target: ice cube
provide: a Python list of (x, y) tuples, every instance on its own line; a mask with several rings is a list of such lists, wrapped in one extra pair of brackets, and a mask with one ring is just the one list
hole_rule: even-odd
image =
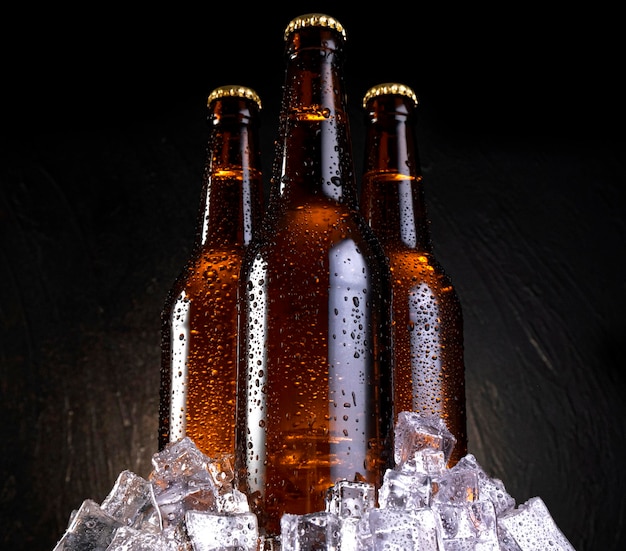
[(340, 518), (340, 533), (339, 537), (340, 541), (339, 549), (342, 551), (373, 551), (373, 543), (369, 523), (369, 516), (371, 510), (364, 512), (362, 517), (350, 517)]
[(475, 471), (478, 479), (478, 498), (481, 500), (488, 500), (493, 503), (497, 514), (499, 516), (515, 507), (516, 503), (514, 498), (508, 494), (503, 483), (500, 479), (490, 477), (478, 463), (474, 455), (468, 454), (459, 460), (452, 470), (466, 469)]
[(152, 461), (154, 468), (149, 478), (154, 490), (154, 497), (160, 512), (163, 527), (179, 525), (183, 520), (185, 513), (190, 510), (208, 511), (217, 512), (219, 490), (209, 469), (210, 459), (200, 451), (189, 437), (185, 437), (180, 440), (169, 444), (161, 451), (153, 455)]
[(112, 540), (106, 551), (173, 551), (167, 538), (161, 533), (148, 532), (129, 527), (122, 526), (116, 530)]
[(456, 504), (450, 503), (433, 503), (433, 509), (438, 518), (439, 530), (443, 540), (445, 550), (478, 549), (482, 551), (500, 551), (498, 539), (495, 508), (490, 501), (483, 502), (469, 502)]
[(340, 480), (327, 491), (325, 503), (326, 503), (326, 510), (335, 514), (341, 518), (351, 517), (360, 518), (368, 511), (375, 507), (376, 503), (376, 497), (375, 486), (371, 483)]
[(414, 510), (388, 509), (376, 509), (370, 512), (369, 517), (370, 528), (374, 551), (443, 551), (436, 518), (432, 509), (428, 508)]
[(187, 511), (185, 518), (185, 525), (194, 551), (256, 551), (258, 538), (258, 528), (256, 515), (249, 513), (237, 513), (227, 514), (196, 511)]
[(209, 470), (210, 459), (200, 451), (189, 437), (185, 437), (180, 440), (169, 444), (161, 451), (153, 455), (152, 462), (154, 468), (150, 475), (149, 480), (155, 487), (155, 493), (159, 494), (167, 490), (174, 482), (183, 481), (193, 487), (216, 486), (212, 475)]
[[(112, 489), (101, 504), (101, 509), (120, 522), (124, 525), (137, 528), (142, 525), (153, 509), (152, 492), (152, 488), (150, 482), (138, 475), (128, 470), (124, 470), (119, 475)], [(158, 526), (152, 526), (156, 530)]]
[(397, 468), (401, 469), (406, 462), (415, 462), (415, 454), (427, 450), (443, 453), (444, 463), (448, 462), (452, 451), (456, 443), (456, 439), (447, 428), (443, 419), (437, 416), (425, 416), (419, 413), (406, 411), (399, 413), (395, 429), (394, 459)]
[(549, 549), (553, 551), (574, 551), (574, 548), (557, 526), (543, 501), (540, 497), (534, 497), (499, 518), (499, 523), (505, 533), (515, 540), (521, 551), (532, 551), (540, 549)]
[(415, 452), (413, 458), (401, 464), (397, 469), (406, 472), (413, 472), (434, 475), (440, 474), (445, 472), (447, 468), (447, 461), (443, 451), (437, 451), (428, 448)]
[(407, 509), (407, 510), (423, 508), (430, 505), (431, 497), (431, 480), (429, 476), (418, 472), (413, 472), (407, 473), (389, 469), (385, 473), (381, 487), (379, 491), (379, 504), (381, 508)]
[(232, 489), (228, 492), (219, 494), (217, 501), (217, 511), (224, 513), (245, 513), (250, 511), (247, 495), (235, 489)]
[(234, 458), (232, 454), (225, 454), (215, 458), (209, 458), (208, 465), (208, 469), (216, 485), (219, 489), (220, 494), (231, 492), (233, 488), (234, 472), (233, 466)]
[(64, 534), (54, 548), (54, 551), (105, 551), (112, 540), (114, 531), (124, 525), (102, 510), (99, 504), (87, 498), (76, 512)]
[(479, 495), (478, 488), (478, 479), (476, 471), (468, 468), (458, 467), (458, 463), (453, 468), (446, 471), (441, 475), (433, 478), (432, 485), (432, 496), (433, 502), (446, 503), (463, 503), (476, 501)]
[(281, 551), (314, 551), (318, 550), (339, 551), (341, 529), (339, 517), (335, 514), (327, 511), (323, 511), (303, 515), (283, 514), (281, 518)]

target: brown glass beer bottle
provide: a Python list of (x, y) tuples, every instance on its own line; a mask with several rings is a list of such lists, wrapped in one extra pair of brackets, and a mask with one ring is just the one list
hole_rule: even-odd
[(240, 489), (248, 494), (263, 535), (269, 538), (280, 533), (280, 518), (283, 513), (301, 514), (323, 510), (325, 490), (341, 479), (379, 483), (391, 456), (388, 440), (392, 428), (389, 270), (379, 242), (359, 211), (343, 72), (345, 32), (338, 20), (322, 14), (308, 14), (292, 19), (285, 31), (286, 68), (268, 207), (259, 236), (248, 248), (242, 265), (236, 471)]
[(212, 91), (207, 100), (209, 133), (200, 208), (192, 254), (170, 291), (162, 312), (162, 354), (158, 449), (187, 435), (208, 457), (220, 457), (226, 454), (234, 455), (237, 353), (237, 289), (243, 253), (260, 225), (263, 206), (263, 188), (259, 132), (261, 101), (252, 89), (241, 86), (222, 86)]
[(433, 254), (416, 137), (416, 94), (408, 87), (399, 83), (385, 83), (368, 89), (363, 99), (366, 127), (364, 161), (360, 207), (369, 225), (373, 228), (383, 247), (390, 263), (393, 299), (392, 309), (394, 356), (394, 418), (402, 411), (413, 411), (440, 416), (457, 440), (449, 462), (450, 467), (467, 453), (463, 327), (461, 305), (453, 284)]

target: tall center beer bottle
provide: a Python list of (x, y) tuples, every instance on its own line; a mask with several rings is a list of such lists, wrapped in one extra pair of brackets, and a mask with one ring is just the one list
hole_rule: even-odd
[(417, 99), (412, 89), (400, 83), (384, 83), (367, 90), (363, 100), (366, 128), (364, 163), (360, 208), (382, 244), (390, 263), (393, 298), (392, 320), (395, 363), (394, 380), (394, 417), (403, 411), (413, 411), (441, 417), (457, 440), (448, 464), (453, 466), (467, 451), (465, 396), (465, 378), (462, 310), (455, 288), (434, 255), (431, 240), (416, 138), (416, 115)]
[(283, 513), (303, 514), (324, 509), (324, 494), (337, 480), (359, 480), (379, 484), (392, 454), (387, 440), (392, 428), (389, 272), (382, 248), (359, 211), (343, 73), (345, 31), (337, 20), (322, 14), (308, 14), (292, 19), (285, 31), (286, 70), (268, 207), (259, 238), (252, 241), (243, 261), (241, 287), (240, 346), (236, 466), (241, 490), (247, 492), (263, 534), (270, 537), (280, 533), (280, 518)]
[(162, 312), (162, 353), (159, 440), (159, 450), (169, 443), (188, 435), (207, 456), (234, 455), (237, 354), (237, 290), (242, 257), (255, 232), (259, 229), (262, 216), (263, 194), (259, 132), (261, 100), (252, 89), (241, 86), (222, 86), (212, 91), (208, 98), (208, 114), (209, 134), (200, 208), (192, 254), (170, 291)]

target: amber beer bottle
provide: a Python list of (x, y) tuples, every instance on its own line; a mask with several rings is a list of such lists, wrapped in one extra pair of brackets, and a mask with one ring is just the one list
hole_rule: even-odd
[(338, 20), (322, 14), (308, 14), (294, 18), (285, 29), (286, 68), (268, 207), (261, 231), (246, 252), (242, 268), (242, 286), (236, 467), (241, 491), (247, 492), (264, 536), (280, 534), (280, 518), (283, 513), (301, 514), (324, 510), (324, 492), (339, 479), (379, 482), (390, 459), (388, 438), (392, 424), (389, 271), (379, 242), (359, 211), (344, 83), (343, 64), (346, 35)]
[(392, 309), (394, 356), (394, 416), (403, 411), (412, 411), (441, 416), (457, 440), (449, 462), (450, 467), (467, 453), (463, 327), (461, 304), (453, 284), (434, 255), (431, 239), (416, 137), (416, 119), (417, 97), (412, 89), (400, 83), (386, 83), (369, 88), (363, 99), (366, 127), (364, 161), (360, 206), (363, 214), (381, 242), (390, 263), (393, 299)]
[(259, 134), (261, 102), (254, 90), (243, 86), (222, 86), (212, 91), (207, 100), (209, 134), (195, 241), (191, 255), (167, 296), (162, 313), (162, 351), (159, 440), (159, 449), (184, 436), (190, 437), (203, 452), (213, 458), (234, 453), (237, 352), (237, 289), (243, 252), (260, 226), (263, 206), (263, 188)]

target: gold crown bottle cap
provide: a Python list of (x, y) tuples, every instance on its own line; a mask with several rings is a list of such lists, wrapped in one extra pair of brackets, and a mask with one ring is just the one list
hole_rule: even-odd
[(291, 33), (301, 28), (308, 27), (327, 27), (335, 30), (340, 33), (344, 41), (346, 40), (346, 33), (342, 24), (333, 17), (320, 13), (309, 13), (297, 17), (291, 20), (287, 26), (284, 33), (284, 39), (286, 40)]
[(249, 99), (257, 104), (258, 109), (262, 108), (261, 100), (257, 93), (252, 89), (246, 86), (230, 85), (226, 85), (215, 88), (209, 95), (207, 101), (207, 108), (215, 100), (226, 97), (239, 97)]
[(409, 87), (403, 84), (390, 82), (391, 83), (384, 83), (373, 86), (364, 95), (362, 104), (364, 109), (366, 108), (367, 102), (373, 98), (383, 95), (401, 95), (407, 97), (413, 101), (416, 107), (418, 104), (418, 99), (414, 91)]

